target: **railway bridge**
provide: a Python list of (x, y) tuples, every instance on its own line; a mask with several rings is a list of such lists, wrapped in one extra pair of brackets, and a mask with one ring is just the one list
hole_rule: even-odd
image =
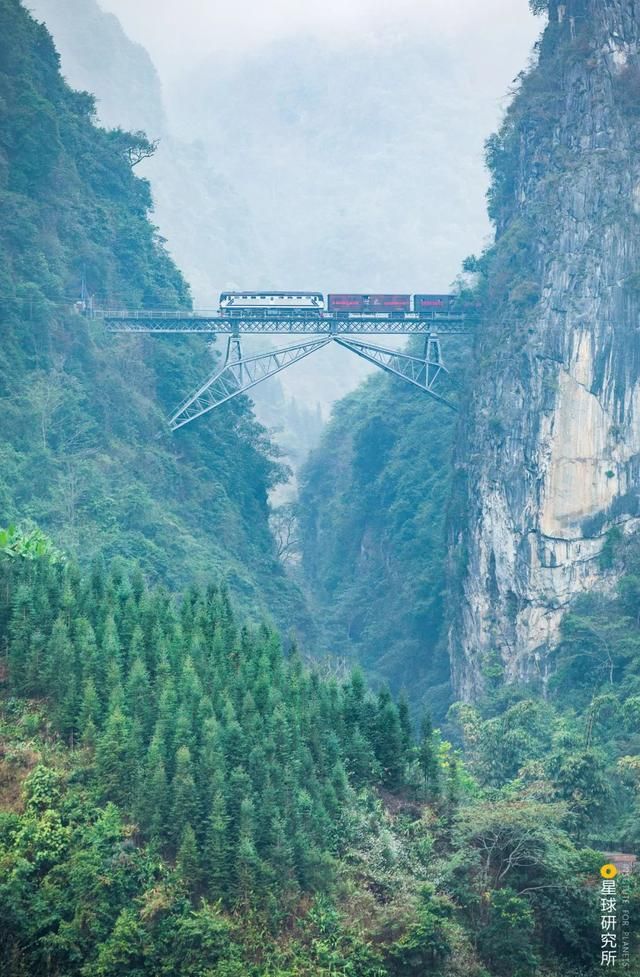
[[(176, 408), (169, 420), (169, 427), (175, 431), (333, 342), (410, 384), (455, 411), (455, 405), (435, 389), (439, 377), (446, 369), (442, 359), (441, 336), (471, 333), (479, 320), (474, 315), (436, 312), (323, 312), (290, 309), (208, 310), (206, 311), (152, 310), (91, 310), (91, 316), (104, 320), (106, 329), (111, 333), (190, 334), (227, 337), (226, 352), (221, 366), (215, 371)], [(258, 335), (282, 334), (307, 337), (292, 344), (250, 355), (243, 355), (242, 337), (249, 334)], [(379, 335), (422, 337), (423, 345), (419, 355), (387, 348), (359, 338)]]

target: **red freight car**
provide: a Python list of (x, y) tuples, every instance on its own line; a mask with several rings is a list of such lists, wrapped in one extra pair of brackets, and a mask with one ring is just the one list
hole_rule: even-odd
[(411, 296), (409, 295), (374, 294), (365, 296), (365, 310), (373, 312), (409, 312)]
[(416, 294), (414, 297), (414, 311), (417, 313), (425, 313), (448, 314), (451, 308), (454, 296), (450, 294)]
[(374, 294), (328, 294), (328, 310), (334, 312), (351, 313), (404, 313), (410, 311), (410, 295)]
[(360, 294), (328, 294), (328, 311), (349, 313), (350, 312), (358, 313), (364, 310), (364, 296)]

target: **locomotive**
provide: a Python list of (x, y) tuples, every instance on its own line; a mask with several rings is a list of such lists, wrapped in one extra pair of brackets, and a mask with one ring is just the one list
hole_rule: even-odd
[(221, 292), (220, 299), (220, 310), (232, 314), (236, 312), (243, 313), (254, 310), (271, 310), (276, 313), (280, 313), (284, 311), (307, 312), (305, 313), (323, 311), (325, 306), (323, 293), (311, 292), (270, 292), (248, 291)]
[(227, 291), (220, 294), (220, 311), (228, 315), (244, 315), (253, 311), (276, 315), (289, 312), (306, 317), (321, 317), (325, 311), (346, 319), (351, 314), (383, 315), (402, 319), (406, 314), (457, 315), (478, 313), (478, 306), (451, 294), (385, 294), (329, 293), (325, 304), (324, 294), (317, 292), (293, 292)]

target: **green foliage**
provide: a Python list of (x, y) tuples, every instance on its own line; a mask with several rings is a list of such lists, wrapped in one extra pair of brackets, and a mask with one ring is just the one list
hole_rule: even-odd
[(62, 553), (53, 546), (50, 539), (38, 528), (22, 529), (10, 524), (6, 529), (0, 528), (0, 554), (12, 557), (18, 557), (31, 560), (45, 558), (53, 562), (59, 561), (62, 557)]
[[(34, 518), (89, 565), (96, 554), (138, 556), (143, 570), (170, 582), (197, 581), (179, 601), (121, 561), (106, 572), (99, 559), (88, 573), (60, 560), (40, 531), (10, 529), (0, 535), (0, 649), (2, 657), (0, 872), (0, 969), (10, 977), (311, 977), (391, 977), (559, 973), (595, 971), (590, 941), (598, 923), (593, 891), (601, 856), (575, 848), (574, 840), (638, 843), (640, 765), (638, 659), (640, 568), (614, 539), (608, 559), (629, 561), (616, 598), (589, 597), (567, 616), (546, 703), (502, 687), (501, 661), (484, 662), (491, 693), (481, 709), (457, 708), (468, 760), (444, 742), (426, 714), (414, 743), (407, 702), (368, 691), (362, 673), (326, 679), (304, 667), (294, 647), (286, 654), (270, 626), (238, 626), (225, 587), (203, 585), (203, 573), (222, 570), (254, 620), (263, 598), (290, 625), (299, 605), (281, 570), (267, 526), (267, 490), (285, 475), (245, 402), (230, 404), (224, 427), (201, 425), (173, 440), (155, 437), (178, 389), (188, 389), (203, 372), (199, 344), (111, 338), (72, 310), (80, 280), (105, 303), (189, 306), (189, 292), (149, 221), (150, 191), (131, 169), (153, 147), (142, 133), (105, 132), (93, 126), (93, 100), (64, 86), (50, 38), (14, 0), (0, 0), (0, 277), (2, 430), (0, 504), (9, 519)], [(454, 422), (444, 410), (419, 411), (410, 392), (377, 378), (344, 403), (302, 479), (303, 564), (326, 622), (327, 644), (339, 654), (352, 647), (381, 685), (405, 686), (415, 699), (445, 699), (445, 512), (457, 527), (465, 497), (465, 473), (452, 471)], [(531, 75), (487, 153), (494, 174), (490, 206), (500, 234), (497, 248), (469, 265), (480, 278), (479, 293), (525, 315), (537, 302), (539, 261), (534, 232), (553, 222), (543, 206), (521, 214), (516, 193), (522, 139), (530, 132), (552, 190), (557, 158), (544, 155), (558, 110), (557, 92), (547, 78)], [(492, 436), (504, 437), (501, 418), (493, 418)]]
[(607, 566), (614, 564), (621, 573), (615, 596), (593, 593), (576, 600), (563, 619), (560, 642), (553, 657), (546, 702), (532, 698), (532, 689), (492, 687), (478, 707), (458, 704), (450, 715), (461, 727), (469, 766), (482, 783), (498, 788), (508, 783), (520, 788), (525, 785), (551, 800), (562, 800), (568, 804), (566, 824), (576, 839), (611, 849), (623, 847), (638, 836), (631, 826), (637, 815), (639, 798), (632, 757), (640, 756), (640, 741), (637, 704), (640, 693), (638, 662), (640, 658), (640, 548), (637, 538), (624, 539), (616, 528), (609, 533), (605, 546)]
[[(246, 904), (262, 879), (271, 878), (275, 891), (327, 888), (335, 873), (331, 856), (337, 852), (351, 800), (350, 789), (339, 782), (345, 768), (354, 771), (360, 787), (379, 782), (396, 789), (402, 785), (414, 752), (404, 707), (400, 710), (386, 692), (375, 699), (356, 676), (342, 687), (324, 684), (304, 671), (295, 652), (285, 663), (277, 636), (264, 627), (254, 633), (236, 626), (224, 591), (191, 589), (180, 605), (170, 601), (162, 590), (147, 590), (140, 580), (117, 565), (109, 576), (96, 571), (84, 580), (73, 566), (42, 561), (34, 578), (29, 562), (14, 577), (5, 597), (11, 689), (47, 695), (57, 731), (71, 746), (78, 740), (85, 748), (96, 801), (114, 804), (129, 817), (139, 817), (141, 834), (178, 862), (180, 876), (190, 890), (204, 889), (213, 897)], [(55, 778), (38, 767), (27, 783), (28, 804), (39, 808), (54, 790)], [(32, 635), (37, 635), (38, 669), (34, 672)], [(86, 654), (88, 628), (96, 643)], [(69, 690), (84, 690), (70, 698)]]
[(496, 974), (503, 974), (509, 977), (524, 977), (537, 973), (540, 961), (533, 949), (532, 939), (535, 925), (534, 915), (526, 900), (519, 896), (511, 889), (507, 888), (492, 893), (489, 916), (486, 924), (480, 932), (480, 944), (484, 951), (483, 955)]
[(40, 764), (32, 772), (26, 780), (24, 786), (24, 794), (26, 809), (33, 812), (43, 811), (49, 808), (55, 807), (60, 797), (60, 778), (58, 773)]
[[(150, 219), (152, 201), (149, 183), (135, 176), (134, 163), (153, 148), (143, 134), (103, 130), (94, 124), (94, 99), (68, 88), (59, 71), (59, 60), (45, 27), (35, 22), (17, 0), (0, 0), (0, 319), (2, 335), (0, 354), (0, 510), (4, 523), (32, 520), (86, 564), (118, 555), (138, 559), (147, 573), (172, 585), (225, 574), (242, 608), (260, 618), (268, 610), (286, 626), (307, 623), (302, 601), (280, 566), (268, 525), (268, 490), (287, 475), (245, 398), (226, 405), (223, 424), (206, 421), (173, 437), (165, 430), (167, 413), (213, 366), (217, 357), (196, 340), (108, 336), (101, 322), (87, 319), (75, 309), (81, 293), (93, 296), (96, 306), (189, 308), (189, 291)], [(45, 539), (31, 531), (1, 535), (0, 549), (35, 555)]]
[(439, 965), (451, 954), (451, 948), (446, 921), (452, 916), (453, 907), (449, 901), (441, 897), (434, 897), (433, 889), (426, 887), (421, 892), (415, 922), (401, 939), (392, 948), (393, 973), (400, 977), (419, 977), (424, 974), (436, 972), (440, 969)]
[[(363, 663), (369, 677), (379, 684), (389, 684), (393, 691), (406, 690), (414, 709), (429, 696), (429, 706), (440, 713), (447, 698), (448, 666), (442, 640), (446, 615), (444, 588), (446, 556), (445, 521), (453, 478), (452, 456), (455, 424), (453, 412), (433, 401), (426, 406), (420, 394), (384, 377), (372, 377), (363, 387), (339, 403), (319, 446), (300, 475), (299, 527), (302, 544), (302, 567), (310, 600), (323, 627), (323, 643), (330, 653)], [(449, 343), (448, 364), (463, 383), (464, 346)]]
[[(73, 563), (4, 558), (0, 638), (9, 666), (0, 724), (8, 758), (30, 731), (29, 755), (41, 755), (22, 784), (22, 804), (0, 821), (0, 912), (6, 924), (0, 942), (0, 969), (10, 977), (32, 974), (222, 977), (324, 977), (417, 977), (422, 974), (502, 973), (501, 947), (513, 945), (512, 963), (523, 977), (547, 958), (547, 942), (563, 965), (591, 926), (585, 885), (597, 872), (598, 856), (578, 853), (567, 835), (596, 819), (602, 771), (595, 751), (567, 753), (545, 706), (521, 702), (489, 721), (464, 710), (460, 717), (472, 742), (471, 761), (484, 781), (516, 776), (506, 787), (480, 788), (425, 714), (415, 743), (406, 702), (370, 693), (359, 670), (340, 683), (305, 670), (295, 649), (285, 658), (277, 636), (264, 625), (256, 630), (237, 626), (224, 590), (191, 588), (180, 602), (116, 563), (110, 573), (81, 574)], [(30, 709), (14, 697), (34, 689), (46, 701), (46, 723), (37, 711), (29, 722), (15, 719)], [(628, 755), (618, 774), (630, 792), (639, 779), (637, 758)], [(531, 767), (548, 755), (547, 784)], [(624, 721), (632, 727), (637, 709), (631, 696)], [(0, 786), (6, 782), (8, 761), (0, 761)]]
[(605, 543), (600, 552), (600, 565), (603, 570), (611, 569), (614, 565), (617, 550), (622, 542), (622, 532), (618, 526), (613, 526), (607, 534)]
[[(12, 571), (2, 608), (9, 648), (11, 690), (37, 688), (47, 699), (52, 725), (69, 745), (82, 744), (72, 755), (73, 777), (43, 764), (36, 766), (24, 783), (24, 816), (1, 838), (0, 907), (10, 925), (0, 951), (3, 972), (19, 976), (23, 966), (37, 973), (47, 959), (51, 972), (74, 974), (245, 974), (231, 935), (234, 926), (208, 898), (248, 916), (259, 911), (272, 924), (294, 908), (302, 892), (332, 892), (338, 856), (352, 840), (358, 801), (344, 774), (361, 748), (372, 757), (369, 769), (359, 769), (359, 786), (373, 786), (381, 777), (401, 787), (412, 750), (405, 705), (400, 710), (386, 694), (374, 699), (357, 675), (340, 687), (304, 670), (295, 652), (285, 661), (277, 636), (264, 626), (256, 633), (236, 626), (224, 590), (192, 588), (180, 604), (170, 600), (163, 590), (147, 590), (140, 578), (117, 565), (108, 576), (97, 570), (84, 579), (73, 563), (18, 561), (6, 555), (0, 563)], [(362, 973), (385, 975), (375, 956), (344, 934), (340, 951), (314, 935), (310, 958), (331, 968), (342, 952), (376, 963)], [(70, 687), (85, 689), (71, 720), (59, 708)], [(30, 634), (38, 633), (40, 672), (32, 675)], [(388, 742), (383, 735), (386, 725), (397, 734)], [(64, 656), (64, 683), (57, 679)]]

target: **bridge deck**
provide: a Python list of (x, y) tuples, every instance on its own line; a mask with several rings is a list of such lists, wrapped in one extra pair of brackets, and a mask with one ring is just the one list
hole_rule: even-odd
[(340, 335), (347, 334), (383, 334), (396, 335), (461, 334), (473, 332), (477, 324), (477, 319), (462, 315), (418, 314), (412, 313), (400, 314), (332, 313), (328, 312), (304, 314), (297, 312), (252, 311), (246, 314), (227, 314), (216, 311), (112, 311), (94, 310), (93, 317), (103, 319), (109, 332), (144, 333), (286, 334)]

